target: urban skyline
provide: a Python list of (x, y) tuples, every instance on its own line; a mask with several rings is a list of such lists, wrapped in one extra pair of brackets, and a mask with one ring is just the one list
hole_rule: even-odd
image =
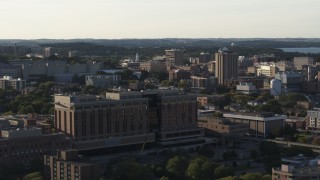
[(195, 1), (169, 0), (156, 1), (138, 0), (129, 1), (127, 0), (120, 1), (110, 0), (106, 1), (98, 0), (89, 1), (80, 0), (76, 1), (72, 0), (66, 1), (59, 0), (55, 1), (48, 1), (32, 0), (28, 1), (16, 0), (4, 0), (0, 2), (0, 20), (2, 23), (0, 33), (0, 39), (36, 39), (43, 38), (62, 39), (85, 38), (103, 38), (110, 39), (133, 38), (256, 38), (260, 37), (271, 38), (294, 38), (298, 37), (309, 38), (320, 38), (319, 34), (320, 26), (316, 24), (320, 16), (316, 8), (320, 6), (320, 2), (315, 0), (302, 1), (296, 0), (291, 1), (287, 0), (279, 1), (274, 0), (266, 1), (261, 1), (247, 0), (241, 1), (231, 0), (227, 2), (219, 0), (210, 1), (206, 0)]

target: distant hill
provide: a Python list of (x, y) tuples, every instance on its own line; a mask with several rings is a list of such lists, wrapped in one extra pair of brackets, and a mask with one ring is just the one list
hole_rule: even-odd
[(94, 44), (107, 46), (128, 47), (171, 47), (175, 48), (186, 47), (202, 47), (207, 48), (229, 46), (232, 42), (239, 46), (245, 47), (264, 48), (279, 48), (302, 47), (320, 47), (320, 38), (276, 38), (272, 39), (268, 38), (220, 38), (212, 39), (214, 38), (192, 39), (174, 39), (168, 38), (166, 39), (66, 39), (68, 40), (60, 39), (40, 39), (30, 40), (14, 39), (0, 40), (0, 45), (14, 45), (14, 44), (27, 46), (48, 44), (67, 43), (76, 43), (80, 42), (85, 43), (90, 43)]

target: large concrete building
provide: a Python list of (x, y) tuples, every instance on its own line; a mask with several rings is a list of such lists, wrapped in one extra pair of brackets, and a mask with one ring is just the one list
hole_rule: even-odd
[(183, 65), (183, 51), (178, 49), (171, 49), (169, 50), (165, 50), (165, 61), (167, 65), (167, 66), (182, 65)]
[(284, 126), (284, 122), (287, 117), (288, 116), (282, 115), (278, 115), (271, 113), (225, 113), (224, 112), (223, 117), (230, 119), (231, 119), (232, 122), (244, 123), (249, 124), (249, 134), (258, 137), (262, 137), (266, 138), (266, 137), (270, 136), (273, 130), (278, 128), (282, 130)]
[(215, 75), (218, 79), (218, 83), (224, 85), (227, 79), (235, 78), (236, 80), (237, 76), (238, 58), (237, 54), (230, 52), (227, 48), (223, 48), (218, 51), (218, 53), (215, 53), (215, 62), (216, 60), (215, 69)]
[(78, 149), (103, 148), (107, 147), (127, 145), (134, 143), (154, 142), (154, 135), (148, 133), (148, 123), (147, 114), (148, 100), (145, 98), (141, 98), (141, 94), (127, 93), (129, 94), (123, 95), (124, 98), (117, 100), (109, 96), (108, 99), (98, 99), (94, 96), (89, 95), (73, 96), (55, 95), (55, 127), (60, 131), (65, 133), (74, 140), (75, 147)]
[(196, 97), (188, 95), (180, 94), (174, 90), (147, 90), (142, 92), (110, 92), (106, 93), (106, 99), (98, 99), (94, 96), (85, 95), (79, 96), (72, 95), (68, 96), (62, 95), (55, 95), (55, 127), (60, 131), (64, 132), (74, 140), (75, 147), (79, 149), (91, 149), (104, 148), (137, 144), (153, 143), (156, 141), (166, 141), (175, 140), (187, 137), (202, 136), (203, 134), (201, 129), (197, 128), (197, 113), (196, 115), (197, 106)]
[(29, 62), (24, 62), (21, 64), (22, 70), (22, 75), (25, 80), (35, 80), (41, 77), (50, 76), (55, 77), (56, 81), (60, 80), (58, 79), (63, 79), (62, 76), (66, 76), (71, 77), (71, 79), (74, 74), (91, 74), (95, 73), (100, 70), (101, 70), (102, 66), (102, 62), (88, 61), (86, 63), (82, 64), (69, 64), (68, 65), (66, 61), (34, 61)]

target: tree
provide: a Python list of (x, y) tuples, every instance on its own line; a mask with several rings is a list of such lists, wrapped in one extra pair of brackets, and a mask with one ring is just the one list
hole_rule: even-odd
[(211, 179), (212, 177), (211, 171), (212, 167), (211, 163), (207, 160), (207, 159), (198, 157), (190, 161), (189, 165), (187, 169), (187, 176), (192, 177), (190, 178), (196, 180), (201, 179)]
[(223, 113), (217, 111), (213, 113), (212, 117), (223, 118)]
[(165, 176), (163, 176), (158, 180), (169, 180), (169, 178)]
[(166, 168), (168, 172), (172, 174), (173, 176), (178, 177), (183, 177), (185, 175), (185, 171), (186, 171), (188, 165), (187, 160), (185, 157), (181, 156), (174, 156), (174, 157), (168, 160), (166, 164)]
[(280, 128), (276, 128), (272, 130), (271, 136), (275, 138), (278, 137), (282, 137), (283, 135), (283, 130)]
[(304, 136), (300, 136), (297, 140), (297, 142), (303, 143), (307, 143), (307, 138)]
[(240, 178), (238, 179), (243, 180), (261, 180), (263, 176), (259, 173), (247, 173), (247, 174), (240, 176)]
[(215, 179), (229, 176), (233, 176), (234, 174), (233, 170), (232, 169), (232, 168), (221, 165), (222, 166), (220, 166), (216, 168), (215, 167), (214, 173), (214, 177), (217, 178)]
[(23, 177), (23, 180), (43, 180), (43, 177), (40, 172), (36, 172), (28, 174)]
[(132, 160), (124, 160), (126, 161), (121, 161), (117, 163), (112, 166), (112, 178), (115, 180), (131, 179), (134, 180), (147, 180), (152, 179), (153, 175), (152, 171), (148, 168), (137, 163), (136, 161)]
[(239, 179), (235, 176), (229, 176), (221, 178), (218, 180), (237, 180)]
[(217, 93), (220, 94), (229, 93), (230, 91), (231, 90), (226, 87), (227, 86), (222, 85), (218, 85), (216, 89)]
[(162, 81), (161, 82), (161, 86), (168, 87), (170, 86), (170, 82), (168, 80), (164, 80)]

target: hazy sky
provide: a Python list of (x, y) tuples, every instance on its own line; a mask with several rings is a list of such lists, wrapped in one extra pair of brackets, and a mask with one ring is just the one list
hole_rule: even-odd
[(320, 0), (0, 0), (0, 39), (27, 39), (50, 38), (68, 39), (73, 38), (106, 38), (110, 39), (127, 38), (228, 38), (237, 37), (241, 38), (252, 37), (273, 37), (277, 38), (286, 37), (316, 37), (320, 38)]

